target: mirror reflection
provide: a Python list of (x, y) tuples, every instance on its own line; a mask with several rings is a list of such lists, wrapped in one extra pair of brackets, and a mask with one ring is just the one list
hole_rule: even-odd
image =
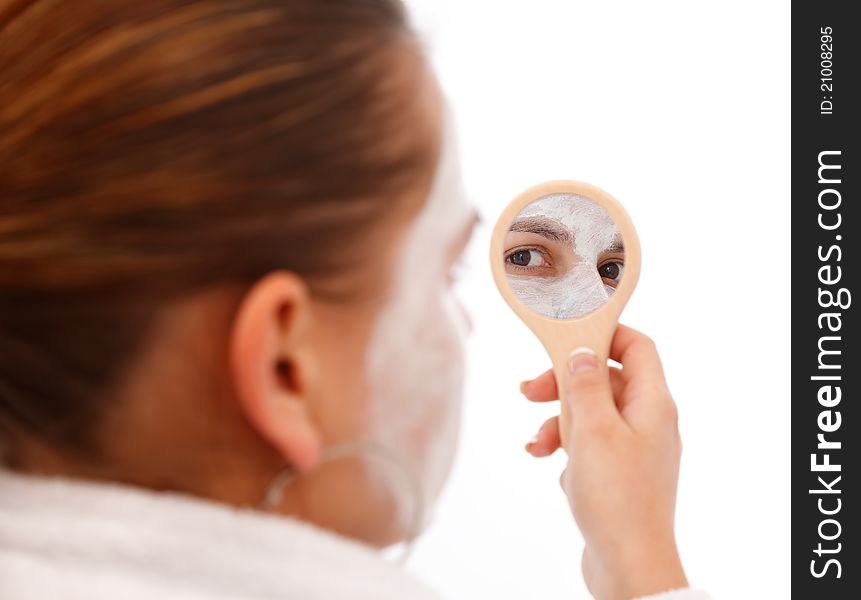
[(544, 196), (529, 204), (516, 216), (506, 235), (503, 248), (503, 256), (508, 283), (514, 293), (526, 306), (543, 315), (558, 319), (568, 319), (582, 317), (601, 307), (613, 293), (619, 284), (624, 273), (624, 245), (618, 226), (601, 205), (584, 196), (568, 193), (558, 193)]

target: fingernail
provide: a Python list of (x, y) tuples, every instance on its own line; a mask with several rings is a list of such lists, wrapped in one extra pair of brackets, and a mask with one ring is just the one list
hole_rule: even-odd
[(548, 452), (546, 448), (539, 446), (535, 446), (538, 440), (538, 436), (537, 434), (527, 442), (525, 446), (525, 450), (530, 454), (534, 456), (540, 457), (547, 456)]
[(521, 393), (525, 395), (527, 394), (528, 387), (530, 386), (531, 382), (531, 380), (526, 380), (521, 382), (519, 388)]
[(573, 349), (569, 357), (568, 365), (569, 371), (572, 375), (581, 372), (597, 369), (596, 353), (593, 350), (584, 346)]
[(538, 439), (538, 434), (537, 434), (528, 441), (525, 447), (527, 451), (534, 456), (541, 457), (547, 456), (550, 452), (548, 451), (546, 447), (536, 446)]

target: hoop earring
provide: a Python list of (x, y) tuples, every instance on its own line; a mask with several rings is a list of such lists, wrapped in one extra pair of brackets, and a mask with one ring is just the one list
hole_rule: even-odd
[[(352, 455), (363, 455), (372, 456), (397, 467), (406, 481), (413, 499), (414, 507), (404, 543), (404, 549), (394, 562), (402, 566), (410, 556), (416, 539), (420, 532), (425, 511), (424, 497), (421, 482), (405, 460), (384, 446), (370, 441), (358, 441), (338, 444), (325, 447), (322, 452), (321, 463), (332, 461)], [(282, 501), (286, 486), (292, 482), (298, 475), (293, 467), (286, 467), (275, 476), (266, 489), (263, 498), (258, 507), (263, 510), (270, 510)]]

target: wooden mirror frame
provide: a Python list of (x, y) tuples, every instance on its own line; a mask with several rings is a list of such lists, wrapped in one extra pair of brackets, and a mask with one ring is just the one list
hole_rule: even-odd
[[(606, 364), (612, 339), (621, 313), (638, 282), (641, 263), (641, 250), (638, 236), (629, 215), (618, 201), (604, 190), (584, 182), (569, 180), (554, 180), (531, 187), (520, 194), (506, 207), (497, 221), (492, 235), (490, 249), (491, 268), (496, 285), (506, 302), (539, 339), (550, 356), (558, 387), (562, 389), (568, 377), (567, 363), (571, 351), (580, 346), (586, 346), (594, 350), (601, 364)], [(624, 272), (617, 288), (604, 305), (587, 315), (570, 319), (557, 319), (543, 315), (526, 306), (517, 296), (509, 285), (504, 263), (504, 241), (512, 223), (526, 206), (543, 197), (552, 194), (575, 194), (589, 199), (602, 206), (618, 226), (624, 245)], [(560, 435), (563, 446), (567, 452), (570, 423), (566, 403), (562, 401), (560, 416)]]

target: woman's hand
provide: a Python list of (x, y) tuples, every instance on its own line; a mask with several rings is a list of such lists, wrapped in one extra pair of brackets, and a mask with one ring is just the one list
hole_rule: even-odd
[[(602, 600), (628, 599), (688, 586), (676, 546), (674, 532), (674, 514), (681, 448), (675, 404), (667, 387), (658, 353), (652, 340), (634, 329), (619, 324), (610, 351), (610, 357), (623, 365), (622, 369), (599, 364), (590, 353), (574, 353), (569, 362), (570, 381), (560, 394), (571, 415), (569, 461), (559, 480), (586, 542), (581, 564), (585, 581), (590, 593)], [(533, 456), (548, 456), (560, 446), (559, 421), (556, 416), (543, 424), (537, 435), (526, 446)], [(529, 400), (541, 402), (559, 398), (553, 373), (549, 371), (521, 386), (521, 390)]]

